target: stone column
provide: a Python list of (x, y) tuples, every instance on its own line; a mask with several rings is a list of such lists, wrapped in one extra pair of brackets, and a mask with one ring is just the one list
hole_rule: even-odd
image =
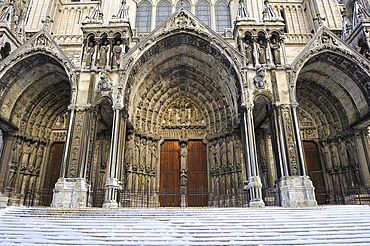
[(258, 170), (257, 160), (255, 144), (255, 139), (253, 119), (253, 107), (250, 103), (246, 105), (242, 105), (244, 106), (244, 119), (243, 121), (245, 133), (245, 146), (247, 167), (248, 177), (248, 184), (246, 188), (249, 190), (250, 196), (249, 207), (264, 207), (265, 205), (262, 199), (262, 185)]
[(87, 199), (88, 185), (85, 175), (86, 169), (86, 159), (88, 152), (88, 144), (91, 134), (91, 119), (93, 112), (93, 108), (89, 106), (85, 107), (71, 108), (71, 113), (64, 153), (61, 169), (61, 177), (55, 185), (53, 200), (51, 205), (52, 207), (75, 208), (85, 207)]
[(188, 140), (184, 139), (181, 139), (180, 142), (180, 147), (181, 145), (180, 152), (180, 166), (181, 170), (180, 175), (180, 182), (181, 202), (181, 207), (187, 207), (186, 197), (187, 187), (187, 173), (186, 175), (187, 167), (187, 159), (188, 155), (187, 146)]
[[(299, 141), (296, 137), (299, 133), (294, 125), (293, 113), (290, 104), (280, 104), (278, 110), (281, 116), (279, 123), (281, 136), (281, 146), (285, 146), (286, 151), (286, 157), (289, 174), (290, 176), (282, 177), (279, 184), (280, 190), (281, 206), (286, 207), (307, 207), (316, 206), (317, 204), (315, 197), (313, 184), (309, 177), (305, 175), (300, 176), (300, 170), (304, 165), (304, 161), (301, 168), (298, 165), (298, 149)], [(304, 175), (306, 173), (301, 170)]]
[(285, 46), (284, 39), (285, 39), (284, 37), (280, 37), (280, 40), (281, 50), (283, 54), (283, 62), (284, 62), (283, 66), (287, 65), (287, 58), (285, 50)]
[(83, 58), (85, 54), (86, 44), (87, 44), (87, 40), (84, 40), (82, 44), (81, 52), (79, 62), (79, 66), (82, 67), (83, 65)]
[(370, 175), (369, 171), (368, 150), (365, 137), (366, 134), (362, 132), (356, 132), (355, 135), (357, 150), (359, 162), (359, 168), (362, 180), (363, 181), (363, 185), (368, 186), (370, 185)]
[(300, 164), (301, 164), (300, 169), (301, 167), (301, 174), (302, 176), (306, 176), (305, 160), (304, 159), (302, 143), (301, 138), (298, 121), (297, 111), (296, 109), (298, 105), (297, 104), (293, 104), (295, 105), (292, 105), (292, 110), (293, 122), (295, 133), (298, 151)]
[[(267, 38), (267, 49), (269, 57), (269, 65), (272, 66), (274, 65), (273, 59), (272, 55), (270, 42), (271, 38), (271, 36)], [(275, 65), (276, 67), (276, 64)]]
[(124, 156), (124, 148), (126, 125), (126, 121), (124, 113), (124, 109), (119, 106), (115, 106), (114, 111), (111, 143), (110, 156), (108, 176), (105, 187), (106, 191), (103, 207), (106, 208), (118, 207), (117, 193), (120, 188), (118, 177), (120, 176), (120, 172), (122, 164), (122, 156)]

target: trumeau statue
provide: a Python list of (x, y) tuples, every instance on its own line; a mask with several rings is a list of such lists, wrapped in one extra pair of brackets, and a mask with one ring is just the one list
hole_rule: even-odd
[(188, 152), (186, 147), (186, 143), (181, 143), (180, 154), (181, 161), (180, 164), (181, 162), (181, 167), (184, 168), (186, 168), (187, 164), (187, 158)]

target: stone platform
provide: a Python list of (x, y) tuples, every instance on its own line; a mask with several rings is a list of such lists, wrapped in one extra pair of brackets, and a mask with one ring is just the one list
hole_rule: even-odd
[(140, 245), (273, 245), (370, 245), (370, 207), (366, 205), (349, 205), (347, 206), (318, 206), (314, 208), (289, 209), (277, 207), (268, 207), (261, 209), (239, 208), (189, 208), (185, 209), (169, 208), (127, 208), (105, 209), (90, 208), (75, 210), (44, 208), (8, 207), (0, 209), (0, 244), (9, 245)]

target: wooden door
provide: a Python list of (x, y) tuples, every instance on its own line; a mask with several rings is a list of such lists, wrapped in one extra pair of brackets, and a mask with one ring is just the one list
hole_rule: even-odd
[(43, 194), (43, 201), (46, 206), (50, 206), (52, 199), (52, 197), (54, 186), (60, 176), (61, 163), (63, 154), (64, 147), (64, 143), (54, 143), (51, 147), (47, 167), (44, 185), (45, 190)]
[(160, 166), (160, 194), (159, 198), (160, 202), (160, 206), (165, 207), (180, 207), (180, 194), (179, 190), (180, 184), (180, 145), (178, 141), (166, 141), (161, 145)]
[(320, 161), (318, 147), (314, 142), (307, 141), (303, 141), (304, 145), (305, 160), (307, 169), (307, 173), (308, 175), (311, 179), (315, 188), (316, 199), (319, 205), (320, 204), (324, 204), (325, 202), (325, 192), (322, 191), (325, 189), (324, 177), (323, 179), (323, 173)]
[(188, 151), (187, 164), (187, 188), (188, 186), (187, 201), (188, 207), (199, 207), (206, 206), (208, 201), (207, 192), (208, 185), (207, 176), (207, 152), (205, 144), (201, 141), (189, 141), (187, 147)]

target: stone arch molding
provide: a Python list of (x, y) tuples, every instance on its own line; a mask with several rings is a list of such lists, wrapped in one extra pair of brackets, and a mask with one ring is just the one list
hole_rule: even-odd
[[(195, 95), (194, 87), (201, 93), (200, 97), (204, 103), (211, 97), (200, 82), (192, 84), (189, 88), (184, 88), (192, 81), (207, 81), (213, 88), (222, 92), (225, 97), (220, 97), (203, 105), (199, 104), (201, 108), (195, 108), (189, 104), (187, 110), (193, 109), (202, 114), (201, 118), (206, 122), (220, 123), (207, 114), (207, 109), (212, 110), (221, 105), (233, 108), (229, 111), (239, 112), (238, 108), (244, 100), (242, 90), (243, 79), (240, 73), (243, 55), (220, 36), (183, 7), (177, 11), (150, 34), (146, 37), (121, 58), (121, 75), (117, 87), (116, 104), (127, 109), (130, 117), (136, 113), (132, 106), (134, 99), (138, 97), (139, 87), (146, 83), (151, 86), (152, 91), (140, 91), (141, 94), (151, 97), (156, 101), (162, 102), (158, 91), (168, 86), (168, 94), (175, 95), (185, 93), (189, 95)], [(208, 62), (196, 55), (185, 52), (176, 54), (178, 46), (188, 47), (204, 55), (204, 57), (211, 56), (212, 61)], [(203, 78), (197, 75), (196, 68), (203, 65), (216, 68)], [(154, 68), (160, 67), (167, 78), (163, 78), (163, 75), (148, 74), (147, 70)], [(161, 55), (165, 56), (169, 50), (173, 52), (171, 59), (172, 68), (165, 65), (166, 61)], [(190, 77), (181, 75), (174, 79), (169, 74), (181, 74), (185, 69)], [(186, 56), (186, 62), (175, 64), (177, 60), (181, 60), (182, 56)], [(145, 109), (147, 101), (142, 97), (141, 108)], [(170, 106), (173, 98), (165, 101), (165, 108)], [(226, 118), (229, 113), (217, 111)], [(169, 85), (175, 85), (182, 91), (178, 91)], [(161, 105), (154, 105), (152, 110), (157, 109)], [(147, 115), (152, 119), (158, 115)], [(155, 61), (158, 56), (163, 61)], [(160, 117), (161, 122), (167, 121)], [(130, 119), (135, 125), (135, 119)], [(167, 125), (172, 122), (169, 118)], [(196, 101), (195, 97), (190, 97)]]
[[(360, 88), (363, 93), (366, 94), (367, 87), (369, 86), (370, 76), (370, 62), (354, 49), (343, 41), (333, 33), (326, 27), (322, 26), (317, 32), (311, 40), (305, 47), (291, 64), (291, 69), (289, 81), (290, 89), (290, 96), (293, 103), (297, 103), (296, 96), (296, 86), (298, 81), (298, 77), (302, 69), (307, 63), (310, 59), (325, 52), (329, 52), (341, 57), (345, 58), (351, 61), (357, 65), (362, 74), (358, 74), (355, 78), (361, 86)], [(366, 99), (369, 105), (370, 102), (368, 96)]]
[[(0, 83), (5, 81), (1, 81), (5, 74), (12, 70), (13, 66), (17, 63), (33, 55), (38, 54), (43, 54), (52, 58), (56, 60), (64, 69), (69, 78), (72, 90), (72, 91), (77, 92), (77, 85), (78, 81), (75, 73), (76, 67), (75, 65), (55, 41), (46, 29), (42, 28), (34, 35), (17, 49), (13, 52), (0, 63)], [(77, 93), (74, 93), (74, 98), (72, 98), (72, 104), (75, 99)]]

